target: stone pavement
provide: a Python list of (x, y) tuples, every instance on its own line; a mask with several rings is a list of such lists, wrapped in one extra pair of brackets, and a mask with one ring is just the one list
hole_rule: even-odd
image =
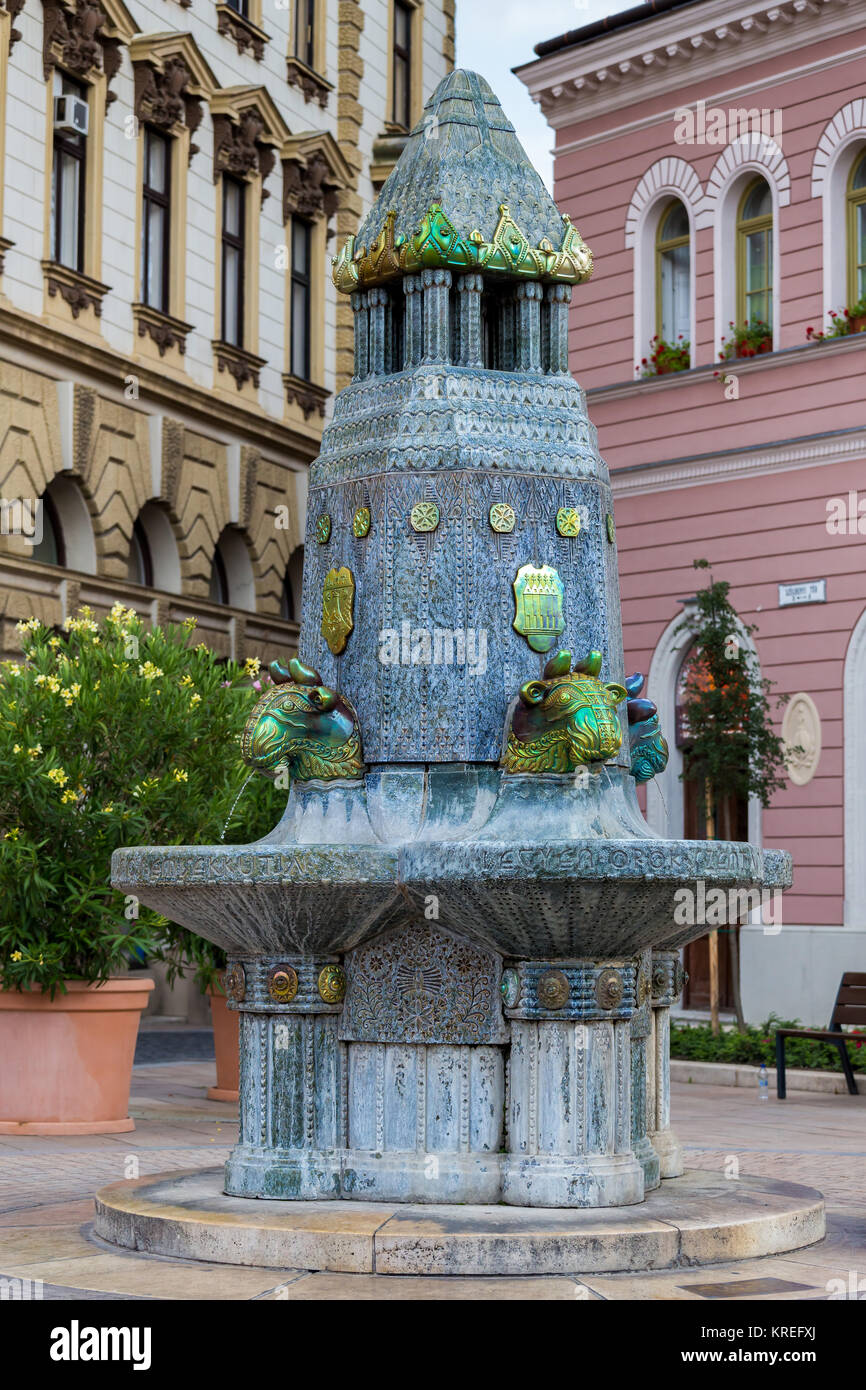
[(137, 1122), (133, 1134), (55, 1138), (0, 1136), (0, 1276), (41, 1281), (44, 1298), (364, 1300), (535, 1299), (693, 1300), (735, 1298), (768, 1301), (825, 1299), (843, 1286), (866, 1289), (866, 1098), (790, 1092), (787, 1101), (762, 1100), (745, 1089), (679, 1084), (672, 1085), (673, 1121), (686, 1150), (686, 1167), (768, 1176), (811, 1186), (825, 1193), (829, 1232), (822, 1244), (781, 1256), (648, 1274), (486, 1279), (351, 1275), (229, 1267), (114, 1250), (92, 1235), (93, 1191), (113, 1181), (171, 1170), (216, 1166), (223, 1161), (237, 1134), (236, 1106), (207, 1101), (204, 1093), (213, 1080), (213, 1063), (191, 1062), (136, 1067), (129, 1110)]

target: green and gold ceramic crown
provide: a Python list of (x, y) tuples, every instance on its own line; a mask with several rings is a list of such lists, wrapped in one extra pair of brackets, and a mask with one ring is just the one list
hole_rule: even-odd
[(569, 216), (560, 214), (537, 173), (531, 167), (511, 125), (487, 82), (476, 73), (456, 70), (441, 83), (428, 102), (396, 165), (356, 237), (349, 236), (333, 263), (334, 282), (343, 293), (369, 288), (421, 270), (443, 268), (459, 273), (475, 271), (575, 285), (591, 277), (592, 255)]

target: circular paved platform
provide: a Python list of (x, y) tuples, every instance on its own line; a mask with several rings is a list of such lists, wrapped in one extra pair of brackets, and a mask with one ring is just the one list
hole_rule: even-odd
[(222, 1168), (154, 1175), (105, 1187), (96, 1194), (96, 1234), (116, 1245), (149, 1253), (237, 1265), (338, 1272), (407, 1275), (513, 1275), (660, 1270), (777, 1254), (815, 1243), (825, 1236), (824, 1199), (815, 1189), (755, 1176), (729, 1179), (718, 1173), (693, 1170), (666, 1182), (638, 1206), (579, 1210), (382, 1204), (345, 1201), (296, 1203), (228, 1197), (222, 1194)]

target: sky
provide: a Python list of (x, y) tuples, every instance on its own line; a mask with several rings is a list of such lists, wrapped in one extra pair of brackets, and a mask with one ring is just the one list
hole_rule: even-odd
[(456, 60), (458, 66), (478, 71), (491, 84), (531, 160), (551, 190), (553, 133), (521, 81), (511, 73), (512, 67), (532, 60), (534, 44), (630, 7), (634, 0), (543, 0), (537, 6), (522, 0), (456, 0)]

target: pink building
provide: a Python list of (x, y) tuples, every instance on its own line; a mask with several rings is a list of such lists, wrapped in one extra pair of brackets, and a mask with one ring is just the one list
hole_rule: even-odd
[[(572, 302), (571, 367), (583, 386), (613, 480), (628, 669), (642, 669), (673, 744), (677, 682), (689, 638), (675, 631), (701, 579), (691, 563), (706, 558), (746, 623), (758, 624), (754, 644), (762, 671), (788, 703), (779, 714), (788, 743), (805, 749), (769, 810), (742, 808), (750, 839), (793, 852), (795, 886), (785, 897), (781, 932), (753, 921), (740, 928), (741, 980), (746, 1017), (757, 1022), (771, 1012), (825, 1026), (842, 971), (866, 969), (866, 398), (866, 318), (852, 313), (866, 286), (866, 7), (843, 0), (655, 0), (536, 46), (537, 60), (518, 70), (555, 131), (555, 196), (594, 251), (596, 270)], [(649, 788), (647, 817), (656, 830), (676, 836), (699, 833), (681, 780), (682, 750), (673, 748), (669, 770)], [(750, 331), (752, 355), (718, 360), (732, 322)], [(660, 360), (686, 369), (645, 376), (656, 333), (677, 348)], [(855, 331), (816, 342), (814, 336), (847, 306)], [(701, 947), (692, 953), (692, 1006), (703, 1005)]]

